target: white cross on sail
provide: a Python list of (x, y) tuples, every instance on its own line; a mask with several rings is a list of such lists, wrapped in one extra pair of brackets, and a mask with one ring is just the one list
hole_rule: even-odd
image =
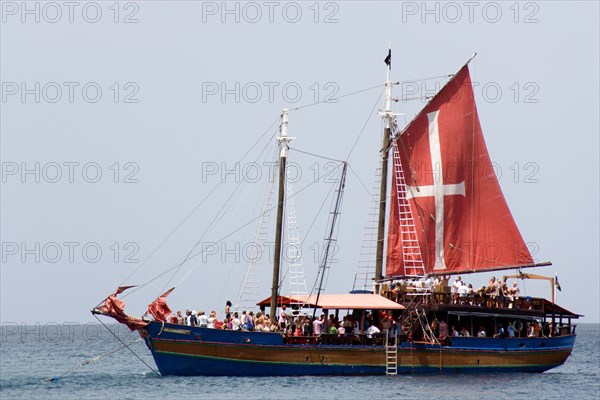
[(441, 172), (438, 179), (433, 178), (433, 185), (415, 187), (411, 186), (407, 186), (407, 199), (422, 197), (435, 197), (435, 258), (434, 269), (441, 270), (446, 269), (444, 258), (444, 196), (455, 195), (460, 195), (465, 196), (465, 186), (464, 181), (454, 184), (448, 184), (444, 185), (443, 176), (443, 167), (441, 153), (441, 148), (439, 135), (438, 120), (439, 111), (435, 111), (427, 114), (429, 131), (429, 143), (431, 158), (432, 170), (434, 171), (441, 167)]

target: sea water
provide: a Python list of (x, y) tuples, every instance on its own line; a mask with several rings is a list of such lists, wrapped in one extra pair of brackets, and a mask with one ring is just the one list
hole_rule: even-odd
[[(234, 377), (160, 377), (148, 367), (157, 369), (145, 343), (135, 340), (140, 336), (119, 325), (109, 325), (110, 329), (132, 349), (141, 360), (126, 348), (108, 354), (122, 345), (112, 334), (100, 324), (52, 324), (28, 326), (11, 323), (3, 323), (0, 342), (0, 399), (69, 399), (124, 398), (189, 399), (196, 398), (219, 399), (395, 399), (403, 398), (418, 399), (600, 399), (600, 324), (580, 324), (577, 328), (578, 335), (573, 353), (564, 365), (544, 373), (503, 373), (472, 375), (449, 373), (422, 375), (375, 376), (363, 377), (273, 377), (254, 378)], [(99, 356), (96, 361), (88, 362)], [(59, 378), (52, 381), (47, 378)]]

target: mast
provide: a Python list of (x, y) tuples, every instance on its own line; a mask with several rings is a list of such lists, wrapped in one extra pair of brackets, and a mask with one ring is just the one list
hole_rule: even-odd
[(385, 220), (387, 200), (387, 188), (388, 160), (393, 113), (391, 109), (392, 97), (392, 88), (393, 84), (389, 78), (391, 67), (391, 43), (387, 58), (384, 60), (387, 66), (387, 71), (385, 89), (385, 109), (378, 114), (385, 120), (383, 132), (383, 146), (381, 152), (381, 168), (380, 199), (378, 226), (375, 274), (375, 282), (377, 283), (383, 279), (383, 261), (385, 234)]
[(288, 152), (288, 144), (293, 138), (288, 137), (287, 131), (288, 129), (288, 109), (284, 109), (281, 114), (280, 135), (277, 139), (280, 144), (279, 177), (278, 203), (277, 210), (276, 235), (274, 249), (274, 259), (272, 283), (272, 290), (270, 308), (270, 319), (272, 323), (276, 323), (277, 302), (279, 287), (281, 257), (283, 218), (285, 191), (286, 164)]

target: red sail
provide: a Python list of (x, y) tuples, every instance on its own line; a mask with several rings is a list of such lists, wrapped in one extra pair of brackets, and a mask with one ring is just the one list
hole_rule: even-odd
[(172, 312), (168, 306), (166, 302), (166, 297), (176, 288), (174, 287), (169, 290), (160, 296), (153, 302), (148, 305), (148, 312), (158, 321), (165, 322), (169, 316)]
[[(409, 200), (414, 220), (426, 274), (459, 273), (508, 268), (533, 263), (532, 258), (516, 226), (496, 178), (483, 137), (475, 104), (468, 68), (466, 64), (414, 119), (398, 138), (397, 143), (406, 180), (406, 196)], [(386, 271), (387, 276), (401, 276), (411, 274), (403, 265), (401, 232), (396, 201), (398, 194), (394, 178), (392, 188)]]

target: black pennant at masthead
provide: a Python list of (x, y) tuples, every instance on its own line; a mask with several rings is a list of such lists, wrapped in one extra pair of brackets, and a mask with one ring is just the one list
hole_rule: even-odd
[(389, 66), (388, 67), (391, 71), (391, 49), (389, 49), (387, 57), (384, 60), (385, 64)]

